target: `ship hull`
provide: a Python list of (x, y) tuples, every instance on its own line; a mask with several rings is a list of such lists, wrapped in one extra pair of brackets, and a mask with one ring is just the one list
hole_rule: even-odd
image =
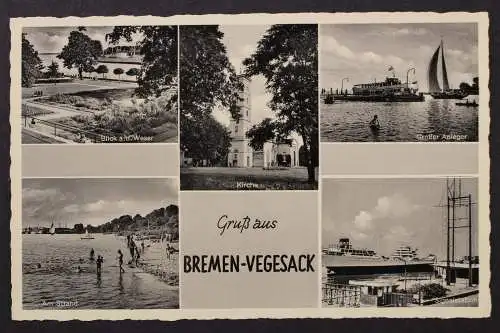
[(464, 98), (468, 96), (467, 94), (456, 94), (438, 93), (431, 93), (430, 95), (435, 99), (460, 99)]
[(330, 99), (325, 98), (325, 104), (331, 104), (335, 101), (350, 101), (373, 102), (422, 102), (426, 99), (423, 94), (421, 95), (392, 95), (388, 96), (376, 95), (372, 96), (366, 95), (335, 95)]
[(415, 260), (406, 262), (402, 260), (388, 260), (377, 258), (360, 258), (348, 256), (322, 255), (322, 264), (327, 270), (327, 274), (344, 275), (365, 275), (388, 274), (418, 273), (434, 272), (433, 261), (417, 261)]

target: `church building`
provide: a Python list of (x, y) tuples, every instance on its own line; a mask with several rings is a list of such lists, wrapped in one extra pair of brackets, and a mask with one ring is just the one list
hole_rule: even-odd
[(292, 167), (299, 166), (299, 147), (297, 142), (292, 139), (290, 143), (286, 142), (265, 142), (262, 150), (256, 151), (249, 144), (250, 140), (246, 137), (246, 133), (253, 125), (251, 119), (252, 113), (250, 89), (250, 80), (242, 76), (243, 85), (244, 87), (240, 95), (240, 118), (237, 120), (231, 118), (229, 126), (231, 144), (228, 155), (228, 167), (259, 167), (263, 168), (278, 167)]

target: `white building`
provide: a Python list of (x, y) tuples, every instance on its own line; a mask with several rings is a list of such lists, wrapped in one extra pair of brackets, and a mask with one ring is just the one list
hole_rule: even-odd
[(250, 86), (250, 81), (246, 78), (242, 76), (243, 85), (243, 89), (240, 93), (241, 102), (239, 102), (240, 110), (240, 118), (237, 120), (231, 118), (229, 126), (231, 144), (228, 155), (228, 166), (233, 167), (253, 167), (253, 150), (249, 144), (249, 140), (246, 136), (246, 132), (252, 127), (251, 118), (251, 102), (249, 84)]
[(250, 83), (249, 79), (242, 77), (244, 89), (240, 94), (241, 101), (240, 104), (240, 118), (237, 120), (231, 118), (229, 126), (231, 144), (228, 155), (228, 167), (263, 167), (267, 168), (281, 166), (292, 167), (299, 166), (299, 145), (295, 140), (291, 140), (291, 144), (276, 142), (266, 142), (263, 146), (263, 150), (255, 151), (249, 144), (250, 140), (246, 136), (247, 131), (252, 127), (251, 114), (252, 109), (251, 106)]

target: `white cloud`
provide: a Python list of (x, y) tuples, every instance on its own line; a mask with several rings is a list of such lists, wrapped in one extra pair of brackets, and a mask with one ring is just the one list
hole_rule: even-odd
[(24, 201), (28, 201), (32, 200), (41, 201), (45, 200), (48, 198), (52, 198), (60, 195), (60, 192), (56, 189), (51, 188), (43, 189), (27, 188), (23, 188), (22, 193), (23, 202)]
[(426, 35), (428, 32), (428, 30), (424, 28), (416, 28), (410, 29), (406, 28), (402, 28), (393, 32), (394, 35), (399, 36), (406, 36), (410, 35), (419, 36)]
[(361, 211), (354, 219), (354, 223), (357, 228), (362, 230), (371, 228), (372, 226), (372, 221), (373, 219), (371, 214), (365, 211)]
[(419, 208), (419, 206), (411, 203), (407, 198), (399, 194), (395, 194), (391, 196), (385, 196), (378, 199), (377, 204), (375, 208), (375, 212), (378, 218), (387, 218), (385, 217), (394, 218), (398, 218), (407, 216)]
[(334, 37), (330, 36), (324, 36), (321, 41), (321, 47), (322, 51), (330, 53), (346, 59), (355, 59), (355, 54), (349, 48), (345, 46), (340, 44)]

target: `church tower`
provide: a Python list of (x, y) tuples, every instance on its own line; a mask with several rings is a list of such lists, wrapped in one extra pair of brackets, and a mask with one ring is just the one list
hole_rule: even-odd
[(239, 102), (240, 110), (240, 117), (238, 120), (232, 119), (230, 121), (229, 128), (230, 132), (231, 144), (228, 156), (228, 167), (253, 167), (253, 151), (249, 144), (249, 140), (246, 136), (246, 132), (251, 128), (251, 115), (250, 80), (242, 76), (239, 76), (243, 84), (243, 89), (240, 93), (240, 97), (241, 101)]

